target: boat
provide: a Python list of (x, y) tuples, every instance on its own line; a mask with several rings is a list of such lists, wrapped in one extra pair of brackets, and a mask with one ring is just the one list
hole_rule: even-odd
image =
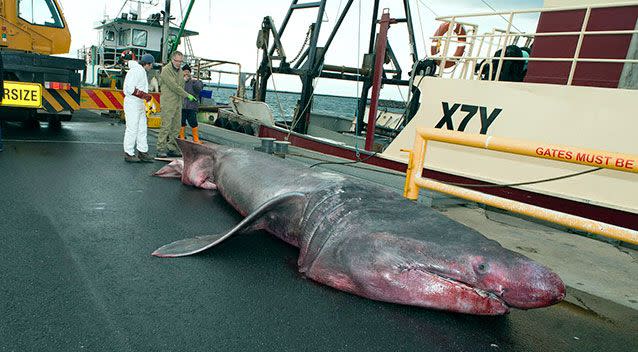
[[(551, 144), (568, 145), (600, 151), (600, 155), (589, 154), (577, 156), (600, 167), (610, 160), (605, 153), (623, 153), (630, 156), (638, 155), (638, 145), (633, 134), (638, 126), (633, 107), (638, 98), (636, 65), (638, 57), (638, 2), (608, 1), (579, 1), (565, 7), (561, 1), (547, 0), (542, 8), (484, 13), (475, 13), (438, 17), (439, 26), (423, 59), (413, 47), (413, 64), (409, 78), (396, 65), (391, 47), (381, 51), (388, 27), (407, 24), (412, 45), (414, 37), (408, 2), (402, 14), (381, 13), (375, 9), (368, 53), (359, 67), (340, 67), (322, 62), (327, 50), (352, 2), (347, 2), (326, 42), (320, 44), (317, 40), (326, 0), (304, 5), (294, 1), (278, 30), (269, 16), (264, 19), (261, 32), (263, 59), (253, 87), (253, 101), (240, 97), (234, 101), (233, 114), (242, 111), (241, 106), (264, 104), (267, 78), (276, 73), (306, 77), (291, 127), (281, 123), (260, 123), (252, 128), (261, 137), (290, 141), (292, 145), (405, 172), (417, 127), (427, 127)], [(635, 172), (636, 158), (620, 161), (629, 172), (619, 172), (470, 148), (461, 146), (432, 143), (427, 150), (424, 173), (427, 177), (476, 189), (480, 187), (481, 192), (638, 231), (638, 190)], [(358, 114), (354, 120), (312, 113), (313, 82), (315, 78), (358, 80), (364, 81)], [(315, 6), (319, 14), (307, 47), (296, 63), (287, 61), (280, 39), (293, 11)], [(403, 113), (388, 117), (377, 113), (378, 92), (372, 92), (369, 107), (365, 108), (369, 89), (378, 83), (411, 86), (413, 94)], [(516, 25), (519, 18), (535, 21), (530, 30), (522, 31)], [(503, 25), (485, 30), (478, 25), (493, 17)], [(384, 55), (393, 65), (373, 65), (375, 56)], [(371, 121), (368, 109), (376, 116), (375, 129), (367, 128)], [(255, 124), (254, 113), (245, 112), (246, 120)], [(561, 152), (540, 150), (540, 154)], [(269, 34), (275, 38), (267, 45)]]
[[(86, 109), (107, 111), (113, 116), (119, 116), (123, 108), (123, 97), (122, 87), (127, 68), (120, 65), (119, 58), (123, 52), (130, 51), (137, 57), (146, 54), (152, 54), (156, 62), (149, 75), (149, 90), (154, 97), (147, 107), (149, 115), (149, 127), (160, 127), (159, 82), (159, 72), (163, 63), (166, 63), (169, 53), (177, 48), (180, 43), (184, 46), (184, 61), (192, 67), (194, 76), (207, 83), (201, 94), (200, 105), (202, 113), (216, 115), (219, 108), (230, 106), (226, 103), (213, 101), (212, 92), (214, 78), (231, 75), (236, 83), (236, 95), (243, 95), (240, 87), (246, 79), (242, 73), (241, 64), (235, 62), (205, 58), (195, 55), (189, 40), (200, 33), (185, 28), (193, 2), (190, 2), (179, 27), (171, 25), (170, 0), (163, 11), (157, 12), (157, 2), (150, 2), (127, 0), (113, 19), (106, 15), (94, 28), (98, 33), (98, 40), (96, 44), (78, 50), (77, 56), (85, 60), (86, 69), (83, 75), (82, 108)], [(153, 12), (144, 19), (143, 15), (143, 4), (148, 6)], [(131, 8), (126, 11), (126, 5), (130, 3)]]

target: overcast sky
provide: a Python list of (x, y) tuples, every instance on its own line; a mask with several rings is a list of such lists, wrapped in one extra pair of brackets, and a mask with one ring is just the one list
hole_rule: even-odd
[[(244, 71), (254, 72), (257, 64), (256, 36), (264, 16), (271, 16), (278, 28), (290, 6), (291, 0), (196, 0), (186, 28), (201, 33), (191, 39), (194, 54), (200, 57), (240, 62)], [(429, 47), (429, 38), (437, 26), (434, 16), (492, 11), (487, 4), (497, 10), (505, 10), (542, 7), (542, 0), (520, 0), (516, 1), (494, 0), (456, 0), (452, 1), (426, 0), (410, 0), (418, 52), (421, 59), (424, 55), (424, 46)], [(369, 35), (373, 0), (355, 0), (345, 20), (326, 57), (326, 64), (356, 66), (368, 48)], [(106, 16), (114, 18), (123, 4), (124, 0), (59, 0), (72, 34), (72, 55), (79, 47), (97, 44), (98, 32), (92, 28)], [(296, 55), (305, 37), (309, 25), (316, 17), (316, 9), (304, 9), (295, 11), (283, 36), (282, 42), (288, 58)], [(406, 24), (395, 24), (390, 27), (389, 40), (401, 64), (403, 71), (407, 73), (410, 67)], [(348, 0), (328, 0), (325, 15), (321, 28), (320, 45), (325, 41), (336, 21), (340, 9)], [(351, 96), (356, 94), (356, 84), (322, 79), (317, 83), (316, 92)], [(293, 76), (275, 75), (275, 82), (278, 89), (299, 91), (301, 87), (299, 79)], [(401, 0), (381, 0), (381, 8), (388, 8), (392, 17), (405, 17)], [(164, 8), (164, 0), (151, 0), (156, 6), (142, 5), (142, 19)], [(514, 22), (516, 26), (524, 30), (535, 30), (535, 18), (518, 17)], [(181, 22), (180, 2), (186, 11), (189, 0), (172, 0), (171, 11), (177, 22)], [(504, 28), (506, 21), (496, 17), (491, 23), (483, 23), (477, 19), (482, 32), (490, 31), (495, 25)], [(388, 98), (401, 98), (396, 88), (388, 88), (381, 94)], [(127, 4), (123, 10), (128, 13), (132, 6)]]

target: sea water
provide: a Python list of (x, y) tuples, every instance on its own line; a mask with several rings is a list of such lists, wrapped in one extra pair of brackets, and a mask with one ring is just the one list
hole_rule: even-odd
[[(347, 97), (315, 94), (312, 109), (313, 113), (352, 118), (355, 116), (359, 99), (355, 97)], [(290, 92), (282, 92), (268, 91), (266, 95), (266, 102), (272, 111), (276, 121), (291, 121), (292, 119), (297, 102), (300, 98), (300, 93)], [(212, 91), (212, 96), (216, 104), (225, 104), (230, 101), (230, 97), (236, 94), (236, 88), (216, 87), (206, 86), (206, 90)], [(393, 112), (403, 112), (403, 102), (394, 102), (393, 107), (383, 108)], [(252, 90), (247, 88), (246, 97), (252, 98)]]

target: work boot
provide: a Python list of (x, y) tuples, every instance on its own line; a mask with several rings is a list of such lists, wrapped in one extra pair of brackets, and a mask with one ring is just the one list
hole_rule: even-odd
[(203, 144), (203, 143), (204, 142), (200, 141), (198, 133), (198, 127), (193, 127), (192, 130), (193, 139), (194, 143)]
[(184, 140), (185, 138), (185, 128), (186, 127), (182, 126), (179, 132), (179, 136), (178, 137), (179, 139)]
[(141, 162), (149, 163), (153, 163), (154, 161), (154, 159), (146, 152), (139, 152), (138, 150), (138, 157)]
[(157, 158), (167, 158), (168, 156), (166, 152), (162, 151), (158, 151), (156, 155)]
[(130, 154), (125, 153), (125, 158), (123, 159), (127, 162), (134, 163), (139, 163), (140, 161), (140, 160), (137, 156), (133, 155), (128, 155)]
[(179, 151), (175, 151), (169, 150), (167, 154), (168, 157), (181, 157), (182, 155)]

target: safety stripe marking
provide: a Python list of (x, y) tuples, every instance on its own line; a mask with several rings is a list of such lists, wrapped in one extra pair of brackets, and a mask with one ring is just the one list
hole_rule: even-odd
[(43, 99), (45, 99), (52, 107), (55, 112), (59, 112), (63, 110), (63, 108), (60, 104), (51, 94), (48, 89), (43, 89), (42, 92)]
[(71, 87), (71, 90), (68, 90), (64, 92), (69, 95), (71, 99), (77, 103), (79, 109), (79, 107), (81, 98), (77, 87)]
[(59, 91), (51, 89), (52, 90), (48, 90), (49, 94), (61, 105), (63, 110), (71, 110), (71, 106), (66, 102), (60, 94)]
[(116, 107), (106, 96), (103, 90), (96, 90), (95, 93), (96, 95), (101, 101), (109, 110), (113, 110), (117, 108)]
[(72, 98), (65, 90), (56, 90), (52, 91), (52, 96), (59, 95), (59, 98), (56, 97), (59, 102), (63, 105), (67, 105), (67, 109), (73, 111), (78, 110), (78, 103), (74, 100)]
[(98, 107), (103, 108), (107, 108), (107, 107), (101, 99), (96, 95), (95, 91), (89, 89), (85, 89), (84, 91), (95, 103)]
[(117, 109), (121, 109), (123, 108), (122, 103), (118, 101), (111, 91), (103, 91), (104, 94), (116, 108)]

